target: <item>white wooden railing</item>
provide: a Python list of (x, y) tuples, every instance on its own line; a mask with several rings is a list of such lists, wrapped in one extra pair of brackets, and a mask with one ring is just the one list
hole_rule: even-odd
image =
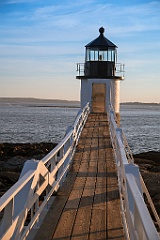
[(17, 240), (22, 239), (26, 239), (32, 228), (39, 224), (39, 218), (42, 212), (47, 206), (49, 200), (55, 191), (56, 192), (64, 180), (66, 176), (69, 167), (80, 135), (84, 125), (88, 117), (90, 111), (89, 104), (87, 104), (84, 109), (79, 111), (74, 123), (73, 126), (69, 127), (63, 140), (47, 155), (40, 161), (36, 160), (30, 160), (26, 161), (20, 176), (18, 182), (11, 187), (0, 199), (0, 211), (3, 216), (0, 226), (0, 240), (7, 240), (12, 239)]
[[(13, 240), (26, 239), (32, 229), (38, 226), (41, 214), (48, 206), (49, 199), (51, 199), (54, 192), (56, 192), (64, 180), (68, 171), (77, 144), (84, 125), (90, 112), (89, 104), (87, 104), (83, 110), (80, 110), (74, 123), (73, 126), (69, 127), (63, 140), (47, 155), (40, 161), (32, 160), (28, 160), (25, 164), (19, 179), (17, 183), (6, 192), (0, 199), (0, 211), (3, 215), (0, 227), (0, 240), (6, 240), (11, 239)], [(126, 237), (126, 239), (135, 240), (156, 240), (160, 239), (159, 235), (154, 225), (148, 210), (144, 201), (143, 194), (145, 193), (154, 215), (158, 226), (160, 227), (160, 221), (146, 187), (140, 174), (139, 169), (134, 163), (133, 157), (128, 145), (122, 129), (118, 128), (116, 122), (114, 112), (110, 106), (108, 109), (108, 117), (110, 129), (110, 134), (115, 156), (118, 172), (118, 178), (122, 212)]]
[(120, 191), (121, 206), (123, 217), (124, 226), (127, 239), (136, 240), (156, 240), (160, 239), (160, 237), (151, 218), (151, 217), (144, 200), (143, 194), (145, 194), (152, 210), (152, 211), (160, 230), (160, 220), (154, 206), (148, 191), (142, 178), (137, 165), (135, 165), (132, 154), (128, 145), (124, 134), (121, 128), (117, 127), (115, 114), (112, 108), (113, 107), (109, 107), (108, 112), (111, 139), (114, 151), (118, 172), (119, 189)]

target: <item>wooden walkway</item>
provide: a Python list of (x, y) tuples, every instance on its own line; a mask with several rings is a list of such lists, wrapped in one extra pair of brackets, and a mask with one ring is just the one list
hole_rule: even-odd
[(48, 240), (55, 239), (60, 240), (70, 239), (75, 240), (88, 239), (92, 240), (103, 239), (112, 239), (116, 240), (125, 239), (122, 221), (122, 216), (120, 212), (120, 203), (116, 168), (113, 156), (113, 151), (110, 140), (107, 118), (106, 114), (90, 114), (83, 130), (77, 147), (73, 162), (67, 177), (63, 185), (58, 192), (54, 202), (51, 208), (47, 214), (41, 227), (36, 235), (35, 240)]

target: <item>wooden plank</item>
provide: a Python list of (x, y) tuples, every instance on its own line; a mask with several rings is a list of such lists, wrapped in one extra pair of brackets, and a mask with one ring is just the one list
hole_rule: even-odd
[[(34, 239), (34, 240), (38, 240), (40, 239), (42, 240), (51, 239), (56, 228), (61, 215), (61, 213), (63, 210), (68, 198), (68, 196), (65, 192), (65, 195), (63, 189), (67, 189), (68, 193), (71, 191), (72, 187), (72, 185), (76, 177), (76, 174), (74, 173), (72, 174), (70, 173), (61, 189), (61, 193), (55, 198), (54, 203), (50, 208), (41, 226)], [(61, 194), (62, 192), (63, 194), (63, 195)]]
[(93, 128), (92, 136), (90, 138), (90, 154), (89, 161), (90, 159), (88, 170), (87, 177), (82, 196), (80, 202), (79, 206), (75, 220), (72, 234), (71, 238), (75, 240), (82, 239), (88, 239), (90, 223), (91, 214), (95, 188), (97, 172), (98, 149), (93, 149), (98, 143), (98, 139), (96, 138), (92, 138), (93, 134), (96, 130), (96, 128)]
[[(108, 153), (107, 151), (108, 156), (107, 163), (108, 174), (107, 179), (107, 213), (108, 211), (107, 219), (108, 239), (117, 239), (115, 238), (121, 239), (125, 239), (123, 228), (121, 212), (120, 205), (120, 201), (118, 185), (117, 174), (115, 164), (113, 160), (113, 154), (111, 150), (109, 149)], [(114, 219), (113, 217), (114, 215)]]
[(53, 239), (60, 238), (65, 239), (69, 239), (72, 232), (72, 230), (76, 215), (79, 204), (83, 190), (85, 184), (87, 173), (83, 174), (83, 176), (81, 176), (81, 173), (84, 173), (88, 167), (88, 163), (82, 162), (80, 166), (79, 173), (78, 171), (77, 177), (74, 182), (72, 190), (65, 206), (62, 213), (55, 232), (53, 236)]
[(96, 177), (87, 177), (87, 178), (84, 190), (82, 195), (77, 213), (74, 224), (72, 235), (72, 239), (88, 239), (89, 229), (90, 225), (91, 209), (92, 211), (93, 198), (94, 194), (95, 182)]
[[(69, 239), (72, 233), (72, 231), (75, 220), (80, 202), (83, 192), (88, 172), (89, 161), (84, 161), (84, 157), (85, 157), (85, 159), (89, 158), (90, 151), (90, 146), (91, 142), (86, 139), (85, 144), (81, 145), (78, 145), (77, 150), (77, 155), (80, 148), (83, 152), (81, 162), (77, 176), (77, 177), (74, 182), (72, 192), (71, 192), (65, 207), (63, 211), (60, 219), (55, 232), (53, 236), (53, 239), (59, 238), (64, 239)], [(87, 131), (92, 133), (93, 129), (89, 129), (89, 131)]]
[(95, 192), (93, 206), (92, 211), (92, 215), (90, 228), (89, 239), (106, 239), (106, 192), (106, 169), (105, 152), (103, 148), (102, 149), (103, 144), (103, 140), (104, 141), (102, 136), (103, 134), (103, 126), (102, 129), (99, 125), (99, 138), (98, 161), (98, 171), (97, 175)]

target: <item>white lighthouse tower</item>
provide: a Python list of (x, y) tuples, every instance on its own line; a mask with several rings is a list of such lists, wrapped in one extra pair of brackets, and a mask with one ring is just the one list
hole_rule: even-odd
[(83, 108), (88, 101), (91, 105), (91, 112), (107, 112), (107, 108), (112, 104), (119, 121), (120, 101), (120, 81), (124, 79), (123, 73), (124, 71), (124, 65), (117, 63), (117, 46), (105, 37), (104, 36), (104, 27), (99, 28), (100, 36), (86, 45), (85, 60), (85, 64), (79, 63), (77, 66), (78, 76), (75, 78), (81, 79), (81, 108)]

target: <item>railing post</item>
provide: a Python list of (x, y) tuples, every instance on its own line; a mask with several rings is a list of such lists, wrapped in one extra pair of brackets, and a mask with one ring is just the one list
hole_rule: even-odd
[(143, 192), (142, 189), (140, 176), (139, 167), (134, 164), (130, 163), (130, 164), (125, 165), (125, 174), (132, 174), (130, 175), (134, 176), (135, 181), (142, 196), (143, 196)]
[(1, 238), (1, 237), (12, 224), (13, 219), (14, 205), (14, 199), (11, 199), (11, 200), (8, 204), (4, 211), (4, 213), (0, 228), (0, 240)]

